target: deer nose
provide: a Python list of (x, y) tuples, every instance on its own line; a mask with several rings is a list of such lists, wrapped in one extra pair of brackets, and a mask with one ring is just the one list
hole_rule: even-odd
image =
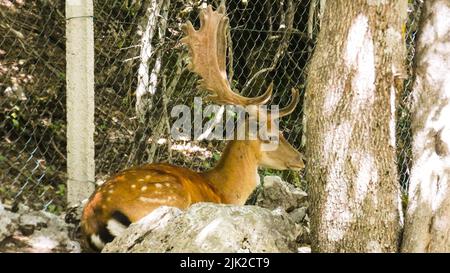
[(288, 163), (290, 164), (287, 164), (287, 168), (291, 170), (298, 171), (302, 170), (305, 167), (303, 159), (301, 155), (297, 157), (297, 159), (291, 162)]
[(293, 163), (294, 167), (296, 167), (298, 169), (303, 169), (305, 167), (304, 162), (303, 155), (301, 154), (300, 155), (299, 154), (295, 163), (294, 165)]

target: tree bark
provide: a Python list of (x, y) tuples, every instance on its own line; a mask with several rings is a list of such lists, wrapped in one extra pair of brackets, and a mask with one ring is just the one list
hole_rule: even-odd
[[(152, 40), (157, 28), (158, 17), (160, 13), (161, 6), (164, 0), (151, 0), (146, 13), (147, 22), (145, 27), (143, 27), (143, 32), (140, 45), (141, 46), (140, 55), (140, 59), (141, 61), (138, 70), (138, 82), (136, 90), (136, 111), (138, 116), (142, 117), (146, 109), (145, 108), (150, 106), (150, 98), (146, 100), (142, 98), (147, 94), (154, 95), (156, 91), (157, 83), (157, 76), (152, 70), (151, 77), (149, 77), (149, 63), (154, 51), (152, 45)], [(160, 63), (160, 59), (157, 59), (155, 63), (155, 68), (159, 73)]]
[(405, 229), (402, 248), (402, 252), (450, 252), (450, 124), (448, 119), (450, 114), (450, 0), (430, 0), (425, 1), (421, 17), (417, 47), (415, 74), (415, 81), (411, 95), (412, 101), (413, 160), (409, 192), (409, 201), (406, 216)]
[[(134, 140), (135, 149), (133, 149), (134, 153), (129, 157), (129, 161), (139, 165), (147, 160), (145, 154), (150, 155), (147, 143), (147, 139), (151, 129), (148, 125), (150, 121), (152, 110), (153, 97), (159, 87), (161, 75), (162, 56), (160, 50), (154, 48), (152, 43), (156, 36), (160, 45), (163, 43), (167, 26), (166, 21), (170, 4), (170, 0), (148, 0), (143, 2), (146, 8), (144, 19), (141, 20), (141, 28), (143, 31), (140, 43), (140, 62), (138, 70), (138, 79), (136, 91), (136, 114), (138, 118), (138, 125), (135, 131)], [(149, 72), (149, 66), (152, 62), (154, 59), (153, 68)]]
[(307, 163), (306, 176), (310, 188), (311, 210), (312, 250), (316, 252), (398, 252), (402, 220), (400, 192), (397, 177), (395, 147), (395, 119), (397, 84), (405, 74), (403, 62), (406, 53), (402, 30), (407, 14), (407, 0), (365, 1), (347, 1), (327, 1), (315, 51), (310, 64), (305, 102), (306, 126), (306, 151)]

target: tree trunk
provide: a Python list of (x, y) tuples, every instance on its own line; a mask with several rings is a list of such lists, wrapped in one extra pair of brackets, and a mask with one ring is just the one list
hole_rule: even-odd
[(450, 0), (430, 0), (425, 2), (421, 17), (421, 22), (417, 47), (415, 81), (412, 92), (413, 114), (412, 124), (413, 136), (413, 161), (409, 192), (409, 202), (407, 210), (402, 252), (450, 252), (450, 124), (448, 119), (450, 114)]
[[(138, 70), (138, 82), (136, 90), (136, 111), (138, 116), (142, 117), (147, 107), (150, 107), (151, 99), (149, 98), (143, 98), (146, 94), (155, 95), (157, 84), (157, 74), (156, 76), (153, 70), (149, 78), (149, 64), (152, 57), (154, 57), (154, 50), (152, 45), (152, 41), (157, 29), (158, 18), (160, 15), (160, 10), (164, 0), (152, 0), (148, 6), (145, 17), (147, 18), (145, 26), (142, 27), (143, 31), (140, 44), (141, 49), (140, 52), (140, 62)], [(159, 72), (161, 59), (157, 58), (155, 62), (155, 68), (159, 74)]]
[[(161, 39), (166, 29), (165, 17), (168, 6), (169, 0), (147, 0), (143, 2), (146, 8), (145, 16), (141, 21), (141, 30), (143, 31), (140, 43), (140, 62), (138, 70), (138, 78), (136, 92), (136, 114), (138, 118), (138, 127), (135, 129), (133, 154), (129, 158), (129, 162), (136, 164), (142, 164), (145, 160), (148, 153), (147, 139), (151, 129), (149, 127), (153, 98), (157, 90), (159, 80), (161, 65), (161, 53), (154, 49), (152, 44), (155, 34)], [(153, 59), (154, 65), (150, 73), (149, 68)]]
[(406, 23), (407, 7), (407, 0), (375, 1), (347, 1), (327, 1), (316, 48), (310, 64), (305, 102), (306, 132), (307, 179), (310, 188), (311, 210), (312, 250), (318, 252), (398, 252), (402, 220), (400, 193), (397, 177), (395, 149), (395, 127), (396, 93), (404, 71), (403, 62), (406, 51), (401, 27)]

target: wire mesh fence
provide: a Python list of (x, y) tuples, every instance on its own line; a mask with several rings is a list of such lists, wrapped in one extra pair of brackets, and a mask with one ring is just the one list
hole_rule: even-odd
[[(187, 51), (179, 42), (182, 36), (181, 25), (189, 19), (198, 28), (198, 11), (206, 2), (216, 7), (223, 1), (171, 0), (121, 1), (110, 0), (94, 1), (95, 61), (95, 146), (96, 180), (91, 183), (100, 182), (113, 173), (130, 166), (147, 162), (168, 162), (201, 170), (213, 167), (225, 143), (218, 141), (175, 141), (170, 138), (170, 127), (174, 120), (170, 112), (173, 106), (183, 104), (192, 107), (195, 96), (203, 95), (196, 87), (197, 77), (187, 70)], [(65, 207), (66, 162), (65, 75), (64, 1), (0, 0), (0, 123), (0, 193), (1, 203), (12, 206), (21, 202), (38, 209), (43, 208), (53, 212), (63, 211)], [(263, 0), (259, 1), (225, 0), (230, 24), (228, 39), (228, 73), (233, 89), (246, 96), (256, 96), (263, 93), (270, 83), (274, 82), (274, 92), (270, 103), (284, 105), (290, 100), (292, 87), (300, 90), (302, 105), (308, 61), (313, 52), (315, 39), (319, 29), (323, 0)], [(408, 184), (411, 153), (410, 117), (406, 101), (412, 79), (410, 73), (401, 100), (398, 121), (398, 163), (401, 183), (405, 190)], [(289, 142), (302, 150), (302, 133), (303, 106), (299, 105), (294, 113), (280, 121), (280, 126)], [(410, 3), (409, 19), (405, 35), (409, 51), (407, 63), (411, 69), (414, 52), (414, 41), (420, 9), (420, 0)], [(306, 187), (301, 175), (295, 172), (266, 172), (281, 175), (298, 186)]]
[[(183, 104), (192, 106), (194, 97), (202, 94), (196, 90), (196, 77), (186, 69), (186, 50), (179, 43), (182, 33), (179, 27), (189, 19), (195, 26), (199, 25), (197, 14), (202, 3), (197, 1), (147, 1), (148, 6), (143, 5), (123, 8), (122, 4), (97, 4), (95, 8), (97, 41), (102, 47), (97, 50), (105, 52), (105, 44), (111, 45), (114, 51), (106, 55), (98, 54), (97, 61), (102, 63), (102, 70), (97, 70), (97, 100), (97, 105), (105, 105), (104, 112), (97, 116), (100, 126), (97, 131), (100, 141), (96, 161), (97, 175), (102, 176), (129, 165), (155, 161), (167, 161), (177, 164), (202, 169), (210, 167), (218, 157), (223, 143), (204, 141), (174, 142), (170, 140), (169, 133), (173, 120), (170, 116), (170, 110), (174, 105)], [(228, 72), (234, 89), (246, 96), (255, 96), (262, 93), (273, 80), (275, 85), (273, 103), (286, 104), (290, 98), (290, 88), (295, 87), (303, 91), (303, 85), (305, 78), (305, 66), (313, 48), (313, 37), (318, 29), (317, 12), (309, 19), (309, 11), (308, 2), (286, 1), (262, 1), (244, 5), (239, 1), (230, 1), (227, 5), (231, 28), (229, 35), (229, 64)], [(299, 147), (301, 143), (301, 110), (300, 106), (290, 119), (283, 120), (281, 125), (290, 141)], [(138, 102), (136, 91), (144, 81), (138, 70), (145, 66), (145, 75), (150, 74), (149, 78), (144, 84), (145, 93)], [(147, 52), (142, 48), (145, 31), (153, 34), (151, 51)], [(137, 116), (135, 105), (145, 104), (145, 113)], [(107, 20), (112, 17), (121, 21), (117, 29)], [(99, 16), (101, 9), (106, 17)], [(100, 35), (107, 32), (116, 34), (110, 35)], [(309, 34), (306, 28), (310, 20)], [(117, 154), (127, 155), (117, 158)], [(285, 126), (289, 123), (297, 126)], [(136, 16), (129, 13), (142, 14)], [(151, 12), (145, 12), (150, 7)], [(220, 3), (211, 3), (216, 6)]]
[(66, 156), (65, 137), (65, 52), (64, 5), (59, 1), (11, 1), (1, 0), (0, 5), (0, 142), (0, 195), (2, 203), (9, 205), (16, 203), (26, 203), (36, 208), (58, 209), (55, 204), (63, 204), (65, 199), (65, 160)]

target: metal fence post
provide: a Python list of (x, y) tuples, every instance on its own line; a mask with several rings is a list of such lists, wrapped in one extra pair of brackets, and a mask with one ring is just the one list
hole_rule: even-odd
[(70, 206), (78, 203), (89, 196), (93, 191), (95, 186), (94, 181), (95, 172), (94, 151), (94, 46), (93, 23), (93, 0), (66, 0), (66, 60), (67, 64), (66, 71), (67, 95), (67, 172), (68, 178), (67, 182), (68, 204)]

